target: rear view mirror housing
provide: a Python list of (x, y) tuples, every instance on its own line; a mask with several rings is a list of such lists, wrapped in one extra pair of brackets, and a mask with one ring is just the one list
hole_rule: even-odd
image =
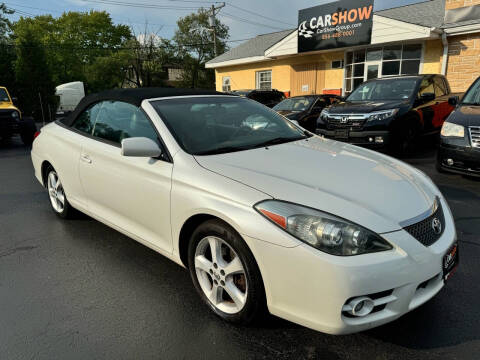
[(454, 106), (454, 107), (458, 105), (459, 101), (459, 97), (457, 96), (453, 96), (448, 99), (448, 103), (452, 106)]
[(420, 98), (422, 102), (429, 102), (435, 100), (435, 97), (436, 99), (435, 93), (431, 93), (430, 92), (422, 94)]
[(132, 138), (123, 139), (121, 143), (121, 152), (122, 156), (131, 157), (150, 157), (154, 158), (158, 157), (163, 153), (157, 143), (152, 140), (148, 138), (142, 137), (134, 137)]

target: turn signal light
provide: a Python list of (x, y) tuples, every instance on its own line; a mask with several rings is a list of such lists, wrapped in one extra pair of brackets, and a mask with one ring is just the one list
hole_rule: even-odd
[(36, 139), (40, 134), (40, 131), (36, 131), (34, 134), (34, 137), (32, 138)]

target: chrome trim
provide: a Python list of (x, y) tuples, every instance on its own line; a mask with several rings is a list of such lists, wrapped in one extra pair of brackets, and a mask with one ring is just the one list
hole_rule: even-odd
[(476, 148), (480, 148), (480, 126), (471, 126), (470, 128), (469, 126), (469, 131), (471, 146)]
[(436, 212), (438, 208), (440, 203), (440, 198), (436, 197), (434, 202), (430, 208), (421, 214), (409, 219), (399, 222), (399, 225), (403, 228), (416, 224), (426, 219), (432, 215)]

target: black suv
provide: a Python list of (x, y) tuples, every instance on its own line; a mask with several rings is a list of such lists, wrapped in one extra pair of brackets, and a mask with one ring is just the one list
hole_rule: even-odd
[(458, 104), (458, 98), (449, 99), (452, 105), (458, 105), (454, 112), (452, 112), (443, 126), (441, 133), (441, 137), (437, 160), (437, 169), (440, 171), (446, 170), (446, 171), (476, 176), (480, 176), (480, 78), (478, 78), (466, 93), (461, 102)]
[(357, 87), (348, 97), (345, 101), (334, 105), (324, 110), (317, 121), (317, 134), (359, 145), (367, 145), (379, 147), (387, 147), (396, 152), (405, 153), (412, 149), (419, 136), (439, 133), (444, 122), (454, 108), (449, 102), (450, 92), (450, 87), (445, 77), (440, 75), (420, 75), (416, 76), (401, 76), (370, 80)]
[(239, 90), (233, 91), (230, 93), (251, 99), (256, 101), (271, 108), (272, 108), (279, 103), (285, 99), (285, 95), (284, 93), (274, 89), (270, 90)]

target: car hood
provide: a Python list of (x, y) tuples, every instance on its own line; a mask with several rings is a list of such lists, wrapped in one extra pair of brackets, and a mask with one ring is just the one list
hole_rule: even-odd
[(398, 108), (406, 106), (410, 102), (406, 101), (368, 101), (356, 102), (346, 101), (332, 106), (328, 108), (328, 112), (332, 114), (355, 114), (360, 113), (362, 114), (371, 112), (391, 109)]
[(365, 149), (343, 143), (316, 137), (310, 139), (269, 147), (212, 156), (197, 156), (196, 159), (201, 166), (212, 171), (250, 186), (276, 199), (283, 200), (307, 206), (345, 218), (379, 233), (395, 231), (403, 228), (400, 224), (419, 216), (431, 209), (437, 195), (435, 186), (422, 174), (408, 165), (387, 156)]
[(480, 106), (468, 105), (461, 105), (453, 112), (452, 112), (447, 121), (454, 123), (465, 126), (480, 126)]
[(1, 102), (0, 100), (0, 109), (13, 110), (19, 110), (10, 102)]
[(297, 120), (302, 117), (305, 113), (305, 111), (297, 111), (285, 110), (281, 110), (276, 112), (286, 117), (291, 120)]

